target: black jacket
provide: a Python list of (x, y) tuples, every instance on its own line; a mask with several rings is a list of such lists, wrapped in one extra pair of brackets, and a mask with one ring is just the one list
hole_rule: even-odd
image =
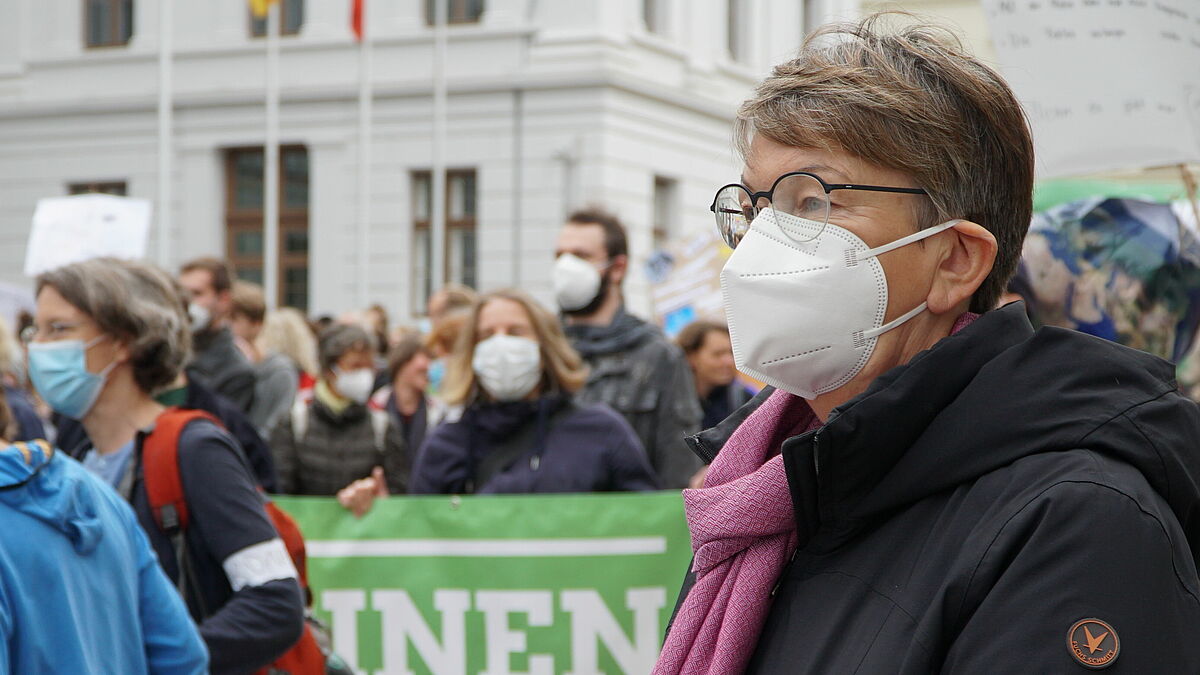
[(637, 434), (663, 488), (684, 488), (701, 465), (688, 450), (684, 438), (699, 431), (702, 414), (695, 392), (692, 374), (681, 350), (666, 339), (658, 328), (621, 310), (609, 326), (566, 325), (565, 333), (590, 369), (588, 381), (577, 396), (580, 403), (604, 403), (622, 415)]
[[(773, 603), (748, 671), (799, 673), (1086, 673), (1072, 651), (1102, 661), (1120, 638), (1119, 651), (1106, 673), (1200, 673), (1200, 597), (1195, 560), (1200, 553), (1200, 411), (1177, 391), (1173, 366), (1152, 356), (1071, 331), (1047, 327), (1034, 334), (1019, 303), (994, 311), (874, 382), (868, 391), (835, 410), (823, 428), (788, 440), (783, 449), (801, 548), (781, 576), (773, 598), (744, 600)], [(693, 445), (709, 459), (762, 395), (724, 424), (693, 439)]]
[(244, 413), (248, 413), (253, 403), (256, 383), (256, 375), (253, 367), (235, 344), (231, 329), (226, 328), (195, 334), (193, 338), (194, 358), (187, 368), (188, 379), (198, 379), (215, 392), (230, 400)]

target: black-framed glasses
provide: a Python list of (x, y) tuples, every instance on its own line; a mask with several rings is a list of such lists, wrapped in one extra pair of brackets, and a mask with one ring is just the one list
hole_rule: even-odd
[(783, 174), (775, 180), (770, 190), (754, 193), (743, 185), (736, 183), (726, 185), (718, 190), (710, 209), (714, 213), (718, 230), (722, 238), (731, 248), (735, 248), (748, 231), (753, 221), (766, 206), (759, 206), (764, 202), (770, 205), (772, 212), (790, 215), (798, 219), (776, 219), (775, 224), (791, 238), (802, 242), (814, 239), (824, 230), (831, 208), (830, 193), (835, 190), (849, 190), (926, 195), (925, 189), (853, 184), (830, 184), (811, 172), (798, 171)]

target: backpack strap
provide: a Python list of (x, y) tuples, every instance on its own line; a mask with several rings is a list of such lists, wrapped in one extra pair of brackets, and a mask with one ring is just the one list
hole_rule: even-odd
[[(160, 530), (170, 538), (176, 557), (178, 572), (177, 586), (182, 597), (187, 601), (190, 587), (197, 587), (187, 549), (184, 533), (188, 524), (188, 511), (178, 464), (179, 440), (186, 426), (196, 420), (205, 419), (221, 427), (220, 421), (205, 411), (172, 407), (160, 414), (152, 431), (146, 435), (142, 443), (141, 460), (144, 484), (153, 517)], [(201, 617), (206, 619), (207, 613), (202, 598), (197, 594)]]
[(184, 428), (194, 420), (206, 419), (219, 426), (219, 422), (211, 415), (203, 411), (191, 409), (169, 408), (157, 418), (154, 429), (145, 437), (142, 449), (142, 463), (145, 486), (153, 517), (160, 530), (169, 535), (186, 529), (188, 522), (188, 511), (178, 465), (179, 440)]
[(375, 442), (375, 446), (380, 453), (384, 453), (387, 451), (386, 444), (386, 436), (389, 424), (390, 424), (389, 415), (386, 411), (369, 408), (368, 412), (371, 418), (371, 423)]
[(308, 428), (308, 419), (309, 413), (308, 402), (301, 397), (297, 397), (292, 407), (290, 417), (293, 435), (293, 441), (297, 444), (301, 443), (306, 436)]

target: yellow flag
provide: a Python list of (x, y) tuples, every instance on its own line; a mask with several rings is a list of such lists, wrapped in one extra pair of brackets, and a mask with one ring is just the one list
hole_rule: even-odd
[(249, 0), (252, 13), (255, 18), (261, 19), (266, 17), (268, 13), (268, 9), (270, 5), (275, 4), (280, 0)]

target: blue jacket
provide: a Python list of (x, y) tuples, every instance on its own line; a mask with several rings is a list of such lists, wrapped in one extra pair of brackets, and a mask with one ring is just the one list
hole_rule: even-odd
[[(428, 436), (415, 461), (409, 489), (411, 494), (514, 493), (553, 493), (654, 490), (660, 486), (639, 439), (625, 419), (604, 404), (577, 404), (561, 397), (548, 396), (533, 402), (470, 405), (458, 421), (443, 423)], [(533, 424), (538, 426), (523, 449), (490, 476), (479, 476), (477, 472), (495, 450)]]
[(207, 673), (207, 651), (183, 603), (161, 569), (131, 508), (110, 488), (64, 454), (56, 453), (48, 460), (36, 444), (23, 445), (30, 460), (18, 445), (0, 450), (0, 590), (0, 673)]

